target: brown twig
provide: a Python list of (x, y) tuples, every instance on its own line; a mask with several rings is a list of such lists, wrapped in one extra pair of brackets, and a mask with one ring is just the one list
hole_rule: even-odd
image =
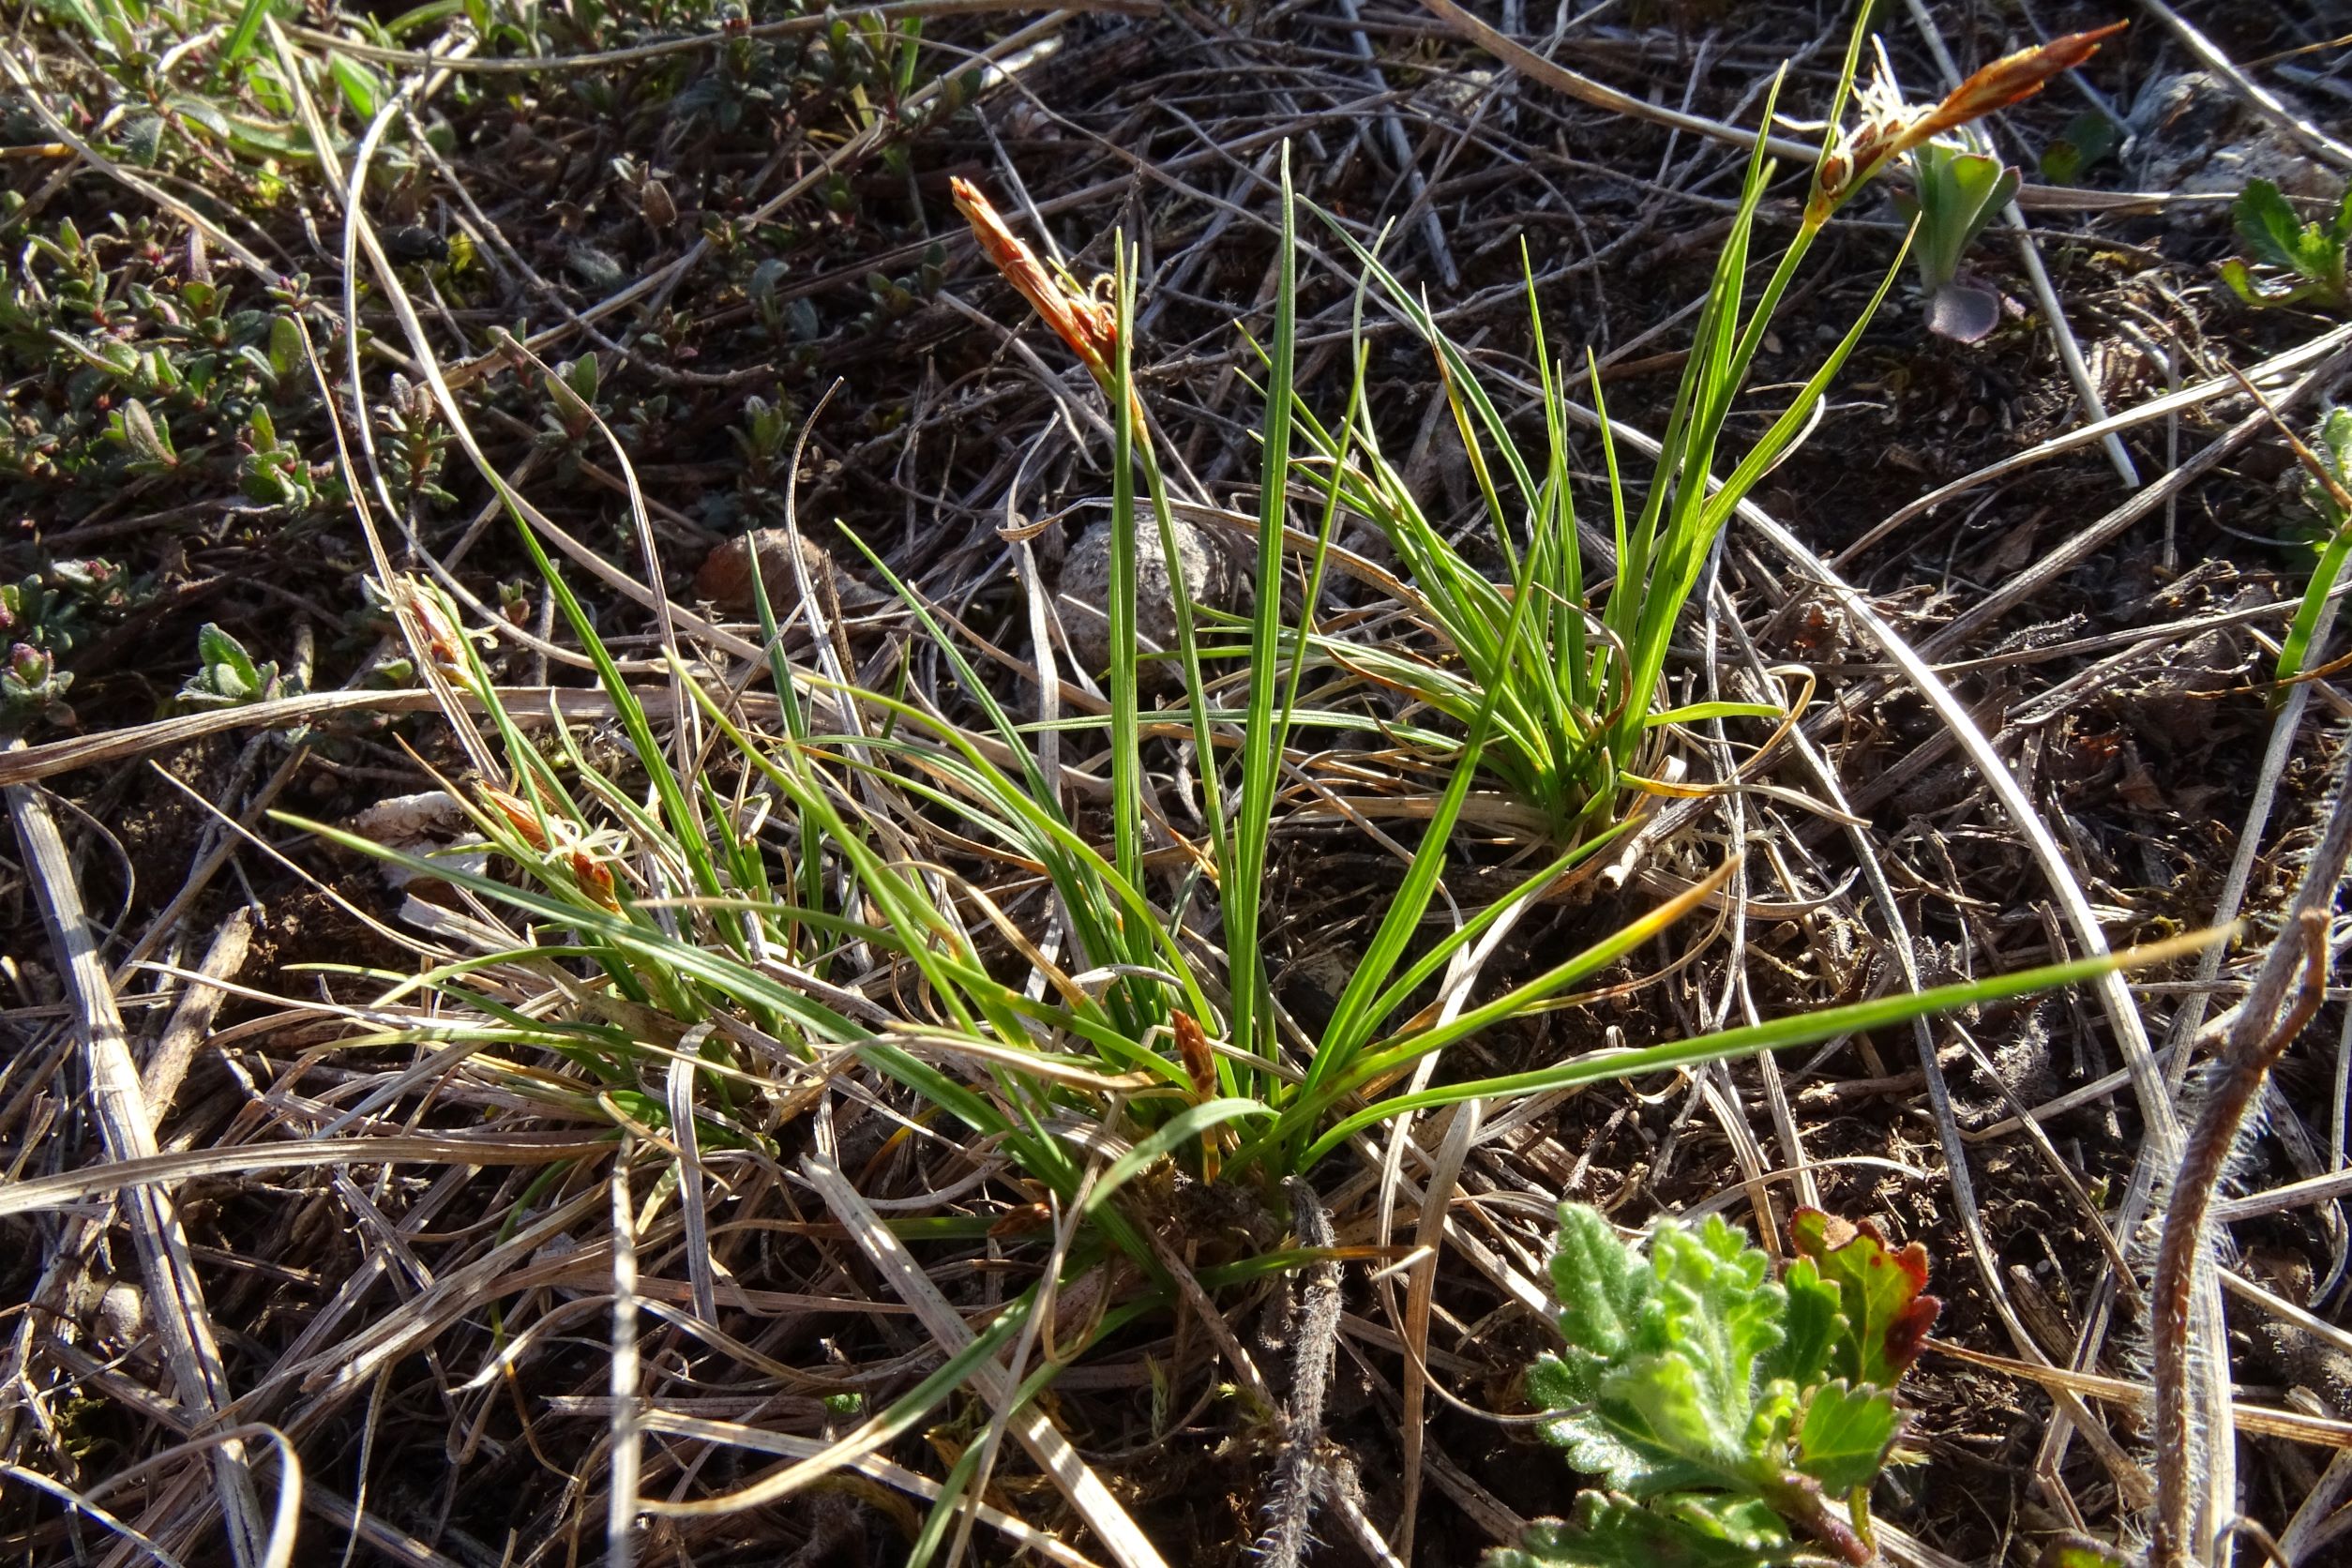
[[(1325, 1259), (1306, 1269), (1293, 1336), (1293, 1380), (1285, 1428), (1266, 1494), (1266, 1523), (1257, 1548), (1268, 1568), (1297, 1568), (1304, 1559), (1312, 1510), (1318, 1494), (1323, 1405), (1335, 1354), (1341, 1312), (1337, 1264)], [(1311, 1186), (1295, 1177), (1283, 1184), (1292, 1208), (1294, 1233), (1303, 1247), (1329, 1248), (1336, 1244), (1330, 1216)]]
[[(2190, 1303), (2213, 1192), (2264, 1078), (2320, 1003), (2328, 961), (2327, 923), (2352, 846), (2352, 754), (2336, 778), (2335, 805), (2321, 843), (2311, 857), (2285, 931), (2274, 942), (2216, 1061), (2209, 1098), (2185, 1145), (2165, 1221), (2151, 1290), (2157, 1416), (2155, 1429), (2159, 1500), (2151, 1554), (2155, 1568), (2209, 1560), (2211, 1542), (2193, 1537), (2191, 1470), (2198, 1447), (2192, 1423), (2189, 1328)], [(2206, 1432), (2206, 1444), (2229, 1440), (2229, 1433)]]

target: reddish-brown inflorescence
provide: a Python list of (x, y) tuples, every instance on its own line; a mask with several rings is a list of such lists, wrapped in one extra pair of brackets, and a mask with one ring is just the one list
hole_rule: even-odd
[(1862, 119), (1851, 133), (1841, 133), (1819, 167), (1807, 219), (1818, 223), (1852, 191), (1895, 158), (1944, 133), (2036, 95), (2053, 76), (2082, 65), (2109, 38), (2128, 24), (2118, 22), (2103, 28), (2069, 35), (2009, 54), (1977, 70), (1937, 104), (1927, 108), (1906, 106), (1884, 83), (1873, 83), (1862, 91)]
[[(563, 857), (581, 891), (606, 910), (619, 912), (612, 873), (588, 847), (578, 828), (562, 818), (545, 817), (520, 797), (485, 783), (478, 790), (485, 801), (500, 812), (527, 845), (543, 853), (553, 852)], [(551, 846), (547, 829), (552, 827), (557, 841)]]
[(988, 260), (1076, 354), (1103, 385), (1109, 386), (1116, 350), (1116, 314), (1108, 304), (1068, 288), (1047, 269), (1028, 244), (1015, 235), (988, 199), (972, 183), (957, 177), (950, 183), (953, 198)]

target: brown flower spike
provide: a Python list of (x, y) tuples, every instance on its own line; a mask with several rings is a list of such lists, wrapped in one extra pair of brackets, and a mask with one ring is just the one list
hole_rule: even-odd
[(2057, 74), (2075, 68), (2089, 59), (2106, 38), (2123, 30), (2129, 23), (2118, 22), (2098, 29), (2062, 36), (2046, 43), (2013, 53), (1977, 70), (1936, 107), (1907, 140), (1907, 147), (2036, 95)]
[(1106, 388), (1110, 384), (1116, 346), (1116, 315), (1108, 305), (1069, 288), (1048, 271), (1032, 249), (1010, 230), (1000, 214), (973, 184), (957, 177), (950, 183), (954, 201), (989, 261), (1074, 352)]
[(2068, 35), (2013, 53), (1980, 68), (1931, 109), (1905, 105), (1886, 83), (1874, 81), (1862, 90), (1862, 121), (1851, 133), (1843, 133), (1820, 165), (1806, 219), (1816, 225), (1891, 160), (1944, 133), (2036, 95), (2055, 74), (2077, 68), (2095, 53), (2103, 41), (2128, 25), (2119, 22), (2103, 28)]
[[(520, 838), (535, 852), (561, 854), (582, 892), (606, 910), (616, 912), (620, 910), (611, 871), (590, 850), (585, 839), (575, 825), (560, 818), (547, 818), (530, 803), (507, 792), (485, 783), (477, 787), (484, 801), (503, 815)], [(549, 841), (551, 827), (556, 842)]]

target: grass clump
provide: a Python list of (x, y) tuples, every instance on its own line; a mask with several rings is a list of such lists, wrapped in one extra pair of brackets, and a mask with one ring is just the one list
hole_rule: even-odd
[[(1664, 706), (1669, 642), (1712, 544), (1743, 493), (1795, 444), (1862, 327), (1858, 323), (1719, 488), (1710, 479), (1734, 400), (1806, 247), (1855, 185), (1909, 143), (1904, 116), (1835, 140), (1818, 162), (1801, 235), (1750, 303), (1747, 249), (1771, 167), (1755, 158), (1647, 497), (1611, 489), (1611, 586), (1591, 595), (1568, 482), (1566, 372), (1543, 371), (1544, 457), (1530, 464), (1510, 445), (1513, 421), (1367, 246), (1362, 293), (1415, 322), (1440, 360), (1508, 576), (1493, 582), (1420, 512), (1364, 417), (1364, 353), (1345, 412), (1320, 421), (1297, 388), (1298, 205), (1284, 184), (1274, 330), (1267, 341), (1254, 611), (1215, 623), (1177, 596), (1182, 709), (1147, 716), (1137, 652), (1137, 530), (1147, 502), (1171, 559), (1174, 507), (1133, 368), (1136, 258), (1122, 241), (1107, 293), (1051, 273), (968, 187), (957, 195), (990, 257), (1093, 376), (1110, 411), (1112, 503), (1106, 776), (1085, 799), (962, 652), (952, 619), (874, 559), (956, 680), (960, 712), (909, 685), (879, 691), (853, 679), (814, 594), (800, 595), (818, 670), (790, 665), (761, 573), (753, 572), (770, 705), (758, 706), (667, 641), (659, 663), (626, 672), (540, 544), (537, 520), (469, 441), (462, 444), (506, 505), (626, 744), (619, 768), (594, 764), (566, 728), (535, 746), (445, 597), (420, 588), (395, 594), (421, 664), (488, 716), (470, 748), (483, 777), (450, 790), (513, 876), (396, 855), (464, 896), (477, 953), (392, 982), (391, 1000), (430, 993), (434, 1020), (397, 1037), (498, 1050), (518, 1093), (550, 1113), (602, 1122), (616, 1145), (676, 1153), (663, 1192), (679, 1202), (697, 1314), (716, 1311), (698, 1163), (706, 1145), (781, 1164), (801, 1100), (774, 1087), (805, 1077), (885, 1104), (904, 1140), (950, 1144), (1037, 1222), (1000, 1231), (986, 1214), (896, 1223), (835, 1200), (843, 1171), (822, 1142), (798, 1166), (870, 1258), (911, 1238), (979, 1242), (1019, 1255), (1030, 1280), (940, 1366), (807, 1458), (707, 1505), (754, 1507), (909, 1432), (999, 1352), (1013, 1356), (1018, 1397), (991, 1401), (988, 1437), (959, 1451), (913, 1555), (925, 1561), (963, 1501), (988, 1494), (996, 1439), (1064, 1364), (1135, 1321), (1332, 1255), (1264, 1244), (1186, 1258), (1171, 1239), (1174, 1195), (1213, 1188), (1276, 1215), (1332, 1156), (1423, 1111), (1737, 1059), (2084, 978), (2150, 954), (2080, 961), (1452, 1083), (1438, 1080), (1443, 1054), (1485, 1032), (1554, 1007), (1718, 895), (1729, 867), (1511, 985), (1481, 986), (1483, 968), (1511, 927), (1633, 826), (1658, 736), (1676, 721), (1777, 709)], [(1265, 886), (1300, 730), (1371, 722), (1340, 707), (1326, 676), (1371, 656), (1312, 625), (1334, 526), (1347, 510), (1375, 519), (1406, 558), (1417, 607), (1455, 654), (1381, 671), (1447, 722), (1421, 727), (1443, 777), (1370, 941), (1322, 1026), (1305, 1031), (1276, 1005), (1265, 941)], [(1543, 813), (1545, 829), (1510, 889), (1429, 941), (1471, 793), (1495, 773)], [(533, 363), (564, 445), (626, 452), (592, 372)], [(1293, 493), (1320, 505), (1303, 596), (1288, 599)], [(1171, 732), (1196, 761), (1197, 799), (1173, 795), (1155, 770)], [(527, 1049), (563, 1059), (560, 1085), (505, 1056)], [(665, 736), (640, 677), (651, 672), (673, 699)], [(765, 459), (782, 457), (780, 422), (749, 432)], [(1092, 1298), (1077, 1323), (1053, 1312), (1063, 1289)], [(1810, 1364), (1788, 1376), (1822, 1410), (1824, 1395)], [(1861, 1485), (1851, 1466), (1812, 1479)], [(880, 1074), (886, 1102), (850, 1069)]]
[[(1671, 704), (1666, 696), (1668, 649), (1716, 539), (1743, 499), (1802, 440), (1902, 264), (1898, 257), (1867, 307), (1719, 483), (1728, 424), (1773, 316), (1827, 222), (1874, 177), (1906, 155), (1938, 169), (1952, 156), (1937, 139), (2036, 91), (2048, 77), (2088, 56), (2110, 30), (2073, 36), (1995, 62), (1934, 107), (1906, 106), (1880, 82), (1861, 93), (1861, 123), (1824, 140), (1796, 234), (1753, 297), (1748, 292), (1758, 208), (1773, 173), (1759, 137), (1696, 325), (1646, 490), (1625, 475), (1594, 364), (1590, 412), (1568, 400), (1569, 367), (1552, 362), (1530, 278), (1531, 351), (1544, 441), (1526, 444), (1462, 347), (1447, 339), (1424, 303), (1336, 221), (1326, 223), (1355, 258), (1377, 302), (1408, 326), (1433, 354), (1490, 529), (1483, 544), (1500, 559), (1506, 580), (1497, 583), (1423, 506), (1364, 416), (1366, 355), (1357, 311), (1357, 384), (1342, 419), (1326, 423), (1301, 403), (1296, 415), (1306, 440), (1288, 478), (1374, 524), (1408, 568), (1423, 616), (1447, 656), (1355, 648), (1301, 627), (1299, 635), (1319, 658), (1400, 691), (1463, 729), (1486, 709), (1483, 763), (1565, 844), (1622, 821), (1643, 796), (1669, 789), (1655, 774), (1664, 732), (1696, 719), (1778, 716), (1760, 703)], [(1578, 421), (1599, 426), (1606, 469), (1606, 534), (1585, 535), (1573, 498), (1568, 430)], [(1983, 216), (1936, 204), (1920, 215), (1936, 264), (1955, 258)], [(1854, 28), (1829, 120), (1840, 124), (1865, 41), (1866, 7)], [(1270, 398), (1290, 396), (1277, 358)], [(1456, 744), (1421, 730), (1412, 738), (1449, 750)]]

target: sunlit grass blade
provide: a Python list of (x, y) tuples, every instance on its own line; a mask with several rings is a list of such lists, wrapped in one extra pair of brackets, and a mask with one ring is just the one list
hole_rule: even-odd
[[(1284, 531), (1287, 523), (1294, 375), (1296, 279), (1295, 217), (1286, 145), (1281, 162), (1281, 204), (1275, 305), (1262, 445), (1258, 561), (1252, 620), (1238, 819), (1230, 838), (1231, 862), (1225, 867), (1222, 907), (1228, 951), (1232, 1039), (1244, 1049), (1259, 1051), (1265, 1007), (1265, 978), (1259, 929), (1276, 776), (1285, 735), (1273, 712), (1279, 673)], [(1292, 661), (1292, 693), (1298, 664)]]
[(1685, 1041), (1640, 1048), (1595, 1053), (1544, 1069), (1443, 1086), (1380, 1101), (1336, 1122), (1305, 1148), (1300, 1165), (1311, 1166), (1353, 1134), (1398, 1116), (1475, 1099), (1511, 1099), (1609, 1079), (1628, 1079), (1661, 1071), (1682, 1070), (1908, 1022), (1914, 1018), (2052, 989), (2121, 971), (2164, 963), (2229, 938), (2229, 928), (2193, 933), (2136, 948), (1798, 1015)]
[(2302, 675), (2309, 658), (2309, 652), (2334, 585), (2342, 574), (2347, 556), (2352, 556), (2352, 528), (2341, 528), (2325, 544), (2289, 628), (2282, 641), (2273, 673), (2280, 683), (2292, 682)]

